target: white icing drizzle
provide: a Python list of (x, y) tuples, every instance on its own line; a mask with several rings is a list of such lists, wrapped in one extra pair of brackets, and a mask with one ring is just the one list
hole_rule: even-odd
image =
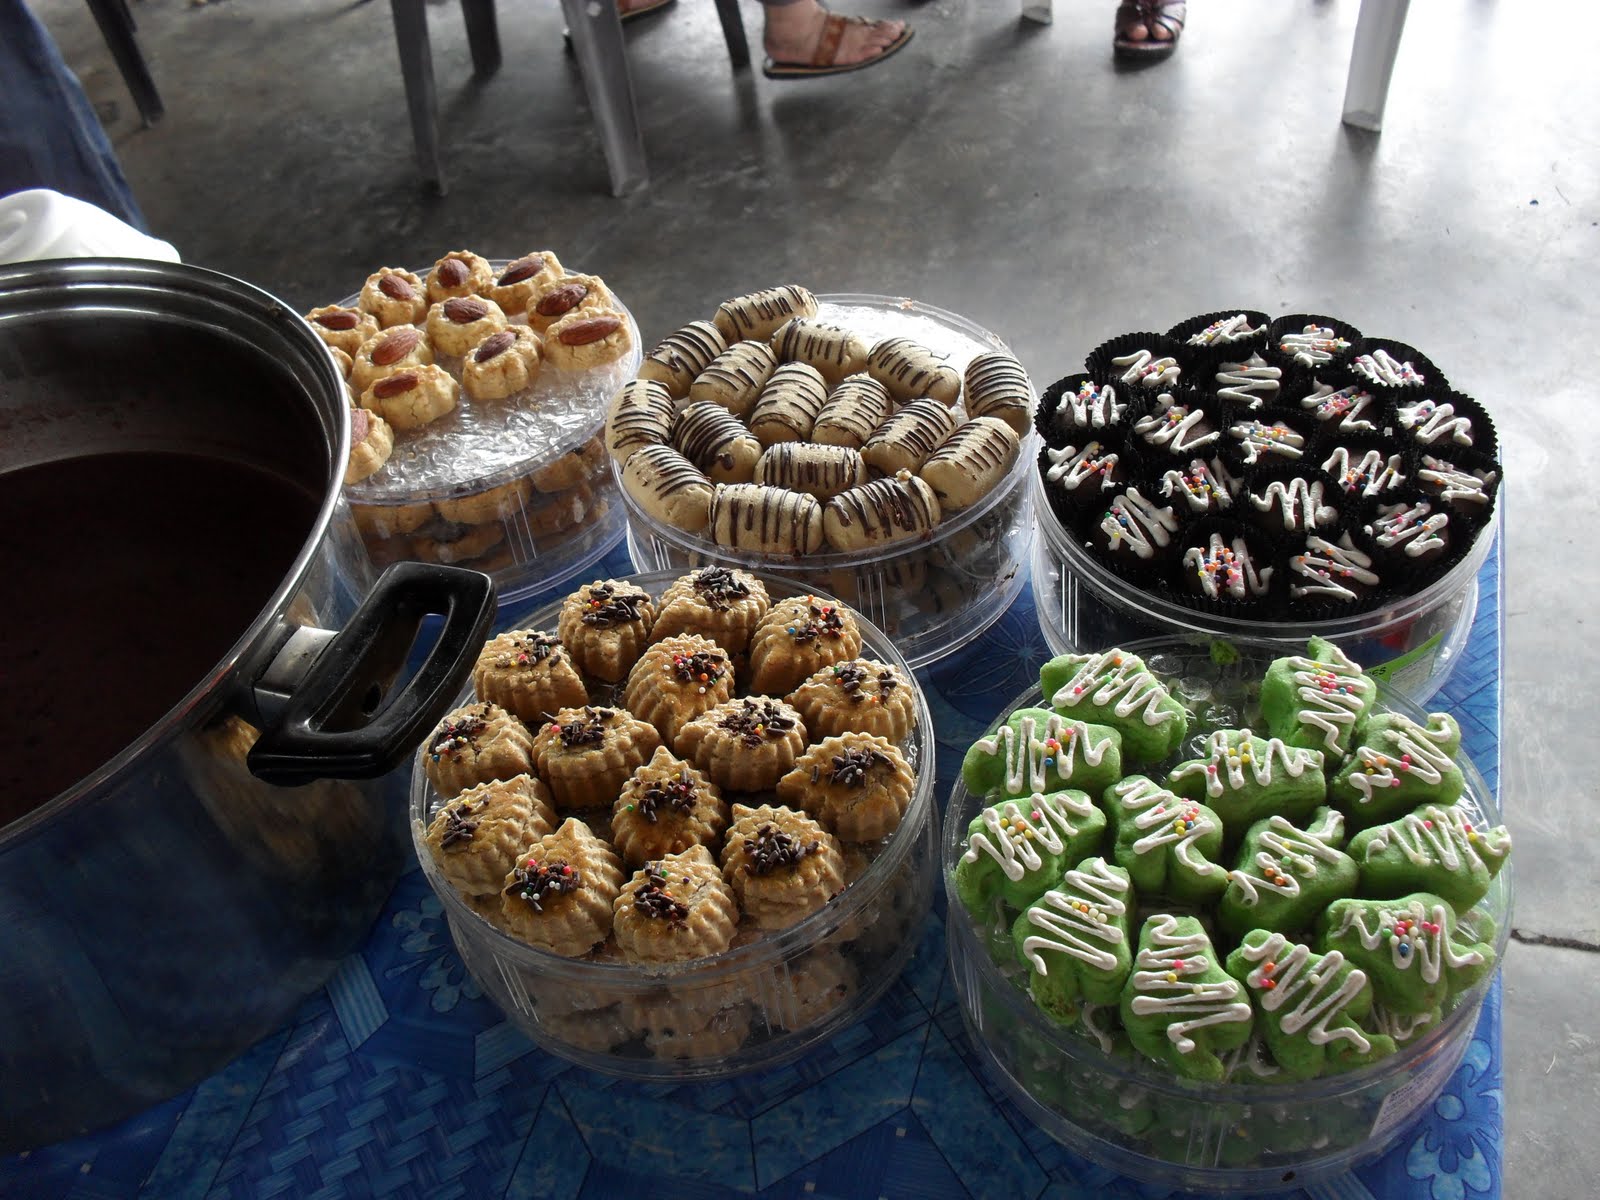
[(1115, 1051), (1116, 1045), (1115, 1040), (1117, 1005), (1098, 1005), (1083, 1003), (1080, 1009), (1080, 1022), (1083, 1029), (1095, 1040), (1102, 1052), (1109, 1055)]
[(1303, 577), (1310, 582), (1291, 585), (1291, 594), (1296, 597), (1325, 596), (1346, 601), (1355, 599), (1357, 593), (1341, 581), (1350, 580), (1365, 586), (1375, 586), (1380, 578), (1371, 570), (1372, 558), (1356, 548), (1345, 533), (1337, 545), (1315, 535), (1307, 537), (1305, 551), (1292, 557), (1290, 564), (1292, 573)]
[(1026, 788), (1033, 793), (1045, 793), (1052, 770), (1061, 784), (1072, 779), (1075, 761), (1080, 755), (1086, 766), (1099, 766), (1112, 742), (1110, 736), (1093, 745), (1085, 723), (1050, 714), (1040, 734), (1035, 716), (1023, 716), (1017, 726), (1009, 724), (1000, 727), (993, 736), (978, 741), (974, 747), (982, 753), (992, 755), (1003, 752), (1006, 760), (1005, 789), (1008, 793), (1020, 793)]
[(1435, 904), (1430, 912), (1422, 901), (1413, 899), (1402, 908), (1387, 908), (1379, 911), (1377, 927), (1369, 929), (1362, 908), (1357, 904), (1350, 904), (1332, 936), (1340, 937), (1354, 929), (1365, 951), (1376, 950), (1387, 941), (1390, 947), (1390, 959), (1396, 969), (1407, 970), (1415, 965), (1425, 983), (1437, 983), (1444, 968), (1481, 965), (1486, 961), (1480, 951), (1458, 952), (1449, 935), (1450, 912), (1444, 904)]
[(985, 809), (980, 816), (986, 831), (972, 834), (962, 861), (977, 862), (981, 852), (989, 854), (1012, 882), (1019, 882), (1027, 871), (1036, 871), (1044, 864), (1040, 849), (1053, 856), (1062, 853), (1068, 840), (1076, 836), (1080, 827), (1073, 824), (1072, 818), (1083, 820), (1091, 815), (1092, 803), (1066, 793), (1036, 794), (1024, 801), (1012, 800)]
[(1214, 378), (1218, 386), (1217, 393), (1219, 397), (1252, 409), (1260, 407), (1280, 390), (1282, 370), (1270, 365), (1258, 355), (1253, 355), (1246, 362), (1220, 364)]
[(1134, 422), (1133, 430), (1154, 446), (1168, 446), (1173, 453), (1187, 453), (1219, 440), (1221, 433), (1204, 425), (1207, 416), (1203, 410), (1179, 404), (1171, 393), (1162, 393), (1157, 399), (1158, 409)]
[(1267, 326), (1251, 327), (1249, 316), (1241, 313), (1236, 315), (1213, 322), (1187, 339), (1188, 345), (1203, 346), (1218, 342), (1228, 342), (1241, 340), (1257, 335), (1265, 330)]
[(1113, 500), (1099, 527), (1107, 535), (1109, 547), (1114, 550), (1125, 541), (1128, 549), (1139, 558), (1146, 559), (1153, 557), (1156, 548), (1168, 545), (1178, 528), (1178, 522), (1172, 508), (1159, 506), (1155, 501), (1144, 498), (1137, 489), (1130, 487), (1120, 496)]
[(1346, 491), (1353, 492), (1359, 490), (1363, 496), (1374, 496), (1398, 486), (1407, 477), (1399, 470), (1402, 460), (1399, 454), (1391, 455), (1386, 461), (1380, 450), (1370, 448), (1352, 465), (1350, 449), (1339, 445), (1321, 466), (1339, 481)]
[(1395, 750), (1388, 755), (1367, 746), (1357, 747), (1356, 756), (1362, 769), (1350, 773), (1348, 780), (1362, 795), (1361, 803), (1370, 803), (1375, 789), (1401, 786), (1402, 780), (1396, 772), (1416, 777), (1429, 786), (1441, 783), (1444, 774), (1454, 767), (1453, 760), (1442, 748), (1455, 737), (1444, 714), (1432, 713), (1425, 729), (1408, 721), (1407, 726), (1393, 731)]
[(1271, 1057), (1259, 1033), (1253, 1030), (1249, 1039), (1242, 1045), (1220, 1056), (1224, 1069), (1224, 1079), (1231, 1082), (1239, 1072), (1245, 1071), (1257, 1079), (1270, 1080), (1282, 1074), (1282, 1069)]
[(1141, 719), (1146, 726), (1158, 726), (1172, 721), (1178, 715), (1173, 708), (1161, 709), (1162, 702), (1170, 698), (1167, 690), (1138, 657), (1118, 650), (1103, 653), (1068, 656), (1069, 660), (1080, 665), (1078, 670), (1051, 698), (1052, 706), (1058, 709), (1074, 707), (1084, 700), (1101, 707), (1114, 704), (1113, 710), (1118, 717), (1126, 719), (1142, 706)]
[(1374, 1032), (1391, 1037), (1397, 1044), (1402, 1044), (1417, 1036), (1423, 1029), (1435, 1023), (1440, 1016), (1436, 1010), (1415, 1014), (1398, 1013), (1383, 1005), (1374, 1003), (1369, 1019)]
[(1311, 949), (1302, 943), (1292, 943), (1282, 933), (1273, 933), (1258, 945), (1242, 944), (1239, 952), (1248, 960), (1259, 964), (1247, 976), (1248, 985), (1259, 990), (1258, 1002), (1267, 1013), (1278, 1014), (1278, 1024), (1283, 1033), (1292, 1036), (1304, 1030), (1308, 1043), (1321, 1046), (1337, 1040), (1348, 1041), (1358, 1053), (1370, 1053), (1371, 1043), (1354, 1023), (1330, 1029), (1329, 1022), (1341, 1016), (1367, 985), (1366, 972), (1352, 968), (1340, 981), (1338, 975), (1346, 960), (1340, 951), (1327, 952), (1314, 967), (1309, 965)]
[(1104, 453), (1101, 443), (1095, 441), (1087, 444), (1081, 451), (1070, 445), (1060, 450), (1052, 448), (1046, 451), (1052, 464), (1045, 474), (1049, 482), (1060, 482), (1067, 490), (1074, 490), (1086, 481), (1100, 475), (1102, 491), (1114, 487), (1113, 471), (1120, 458), (1116, 453)]
[(1332, 663), (1296, 656), (1286, 659), (1295, 693), (1303, 705), (1295, 714), (1296, 724), (1321, 730), (1327, 751), (1334, 754), (1344, 753), (1340, 739), (1351, 732), (1365, 705), (1365, 696), (1372, 692), (1375, 685), (1348, 656), (1335, 645), (1328, 650), (1333, 658)]
[(1339, 512), (1337, 507), (1323, 503), (1325, 490), (1323, 482), (1296, 477), (1286, 481), (1274, 479), (1261, 494), (1250, 493), (1250, 502), (1260, 511), (1266, 512), (1277, 506), (1281, 508), (1283, 528), (1289, 532), (1302, 532), (1330, 525), (1337, 521)]
[(1308, 366), (1319, 366), (1327, 363), (1350, 348), (1352, 343), (1338, 336), (1332, 328), (1308, 324), (1298, 333), (1285, 333), (1280, 339), (1279, 348), (1282, 352), (1292, 355), (1295, 361)]
[(1433, 485), (1438, 491), (1441, 500), (1448, 502), (1466, 502), (1478, 504), (1487, 504), (1490, 498), (1487, 488), (1497, 479), (1497, 472), (1468, 472), (1460, 470), (1449, 463), (1424, 454), (1418, 476), (1420, 481)]
[(1297, 874), (1313, 879), (1319, 872), (1319, 860), (1332, 865), (1339, 861), (1341, 854), (1333, 845), (1342, 834), (1344, 815), (1328, 808), (1320, 822), (1303, 831), (1278, 814), (1268, 818), (1269, 826), (1257, 839), (1258, 850), (1250, 863), (1260, 870), (1259, 876), (1249, 874), (1248, 866), (1230, 871), (1228, 880), (1237, 887), (1237, 902), (1245, 907), (1256, 907), (1263, 892), (1272, 892), (1288, 898), (1298, 897), (1302, 888)]
[(1373, 352), (1357, 356), (1351, 364), (1353, 369), (1372, 381), (1389, 386), (1421, 386), (1427, 381), (1411, 362), (1397, 360), (1381, 347)]
[(1302, 455), (1306, 439), (1301, 435), (1281, 422), (1265, 423), (1254, 419), (1231, 425), (1229, 434), (1239, 440), (1244, 461), (1248, 464), (1252, 464), (1265, 455), (1274, 455), (1298, 460)]
[(1156, 359), (1149, 350), (1141, 349), (1131, 354), (1112, 358), (1111, 365), (1128, 368), (1121, 377), (1121, 382), (1151, 388), (1176, 384), (1181, 374), (1181, 369), (1174, 357), (1166, 356)]
[(1482, 851), (1498, 862), (1509, 850), (1510, 836), (1505, 826), (1477, 828), (1459, 806), (1429, 805), (1396, 821), (1376, 828), (1366, 845), (1365, 858), (1369, 860), (1388, 851), (1391, 842), (1399, 847), (1414, 866), (1438, 865), (1449, 871), (1458, 871), (1464, 863), (1470, 870), (1489, 868)]
[(1390, 549), (1400, 545), (1408, 557), (1418, 557), (1447, 548), (1446, 541), (1442, 534), (1449, 524), (1449, 515), (1443, 511), (1434, 512), (1430, 503), (1424, 500), (1414, 504), (1378, 505), (1378, 518), (1365, 528), (1380, 546)]
[[(1207, 757), (1175, 767), (1168, 777), (1174, 782), (1190, 775), (1204, 775), (1207, 794), (1214, 798), (1245, 786), (1247, 768), (1257, 786), (1268, 787), (1273, 781), (1273, 762), (1276, 758), (1287, 775), (1297, 779), (1309, 767), (1321, 768), (1324, 758), (1320, 751), (1288, 746), (1278, 738), (1266, 739), (1259, 754), (1253, 746), (1256, 740), (1249, 728), (1236, 731), (1216, 730), (1207, 739)], [(1238, 745), (1229, 746), (1229, 733), (1236, 733)]]
[(1202, 931), (1187, 935), (1176, 935), (1177, 918), (1167, 913), (1150, 918), (1154, 924), (1148, 935), (1149, 945), (1140, 948), (1131, 981), (1136, 993), (1129, 1004), (1134, 1014), (1166, 1017), (1195, 1014), (1191, 1019), (1173, 1020), (1166, 1027), (1166, 1035), (1180, 1054), (1192, 1053), (1197, 1045), (1188, 1034), (1207, 1026), (1250, 1022), (1253, 1011), (1237, 981), (1230, 978), (1211, 982), (1186, 982), (1191, 977), (1202, 975), (1210, 968), (1210, 944)]
[(1265, 593), (1275, 568), (1269, 567), (1257, 569), (1243, 537), (1235, 537), (1227, 544), (1220, 533), (1211, 532), (1206, 548), (1190, 547), (1184, 554), (1182, 565), (1195, 571), (1202, 591), (1209, 599), (1218, 599), (1225, 593), (1230, 599), (1237, 600)]
[(1213, 506), (1219, 510), (1229, 509), (1240, 486), (1238, 480), (1230, 474), (1220, 458), (1214, 458), (1209, 464), (1196, 457), (1189, 464), (1187, 472), (1172, 468), (1162, 476), (1161, 487), (1162, 495), (1170, 499), (1176, 492), (1183, 494), (1192, 512), (1209, 512)]
[(1223, 869), (1196, 853), (1195, 844), (1199, 839), (1220, 829), (1220, 825), (1209, 812), (1145, 778), (1134, 777), (1115, 785), (1113, 791), (1123, 811), (1133, 815), (1133, 826), (1144, 835), (1132, 844), (1133, 853), (1141, 856), (1170, 845), (1175, 859), (1197, 875), (1206, 876)]
[(1075, 392), (1063, 394), (1057, 413), (1070, 414), (1071, 423), (1075, 426), (1101, 428), (1116, 422), (1127, 406), (1127, 401), (1119, 401), (1115, 387), (1111, 385), (1098, 386), (1091, 380), (1083, 380)]
[(1372, 393), (1354, 385), (1335, 390), (1319, 381), (1312, 394), (1300, 399), (1301, 408), (1311, 410), (1318, 421), (1326, 422), (1339, 417), (1338, 429), (1347, 432), (1370, 432), (1378, 429), (1376, 424), (1361, 417), (1362, 413), (1378, 402)]
[(1083, 865), (1088, 868), (1065, 871), (1062, 887), (1051, 889), (1025, 911), (1026, 921), (1037, 931), (1023, 940), (1022, 952), (1040, 975), (1048, 975), (1048, 968), (1039, 951), (1043, 950), (1062, 953), (1078, 958), (1097, 970), (1110, 971), (1117, 967), (1117, 955), (1105, 946), (1120, 946), (1124, 941), (1123, 929), (1116, 923), (1127, 914), (1126, 898), (1129, 882), (1113, 873), (1103, 858), (1092, 858)]
[(1469, 446), (1473, 444), (1471, 419), (1465, 416), (1457, 416), (1453, 403), (1438, 404), (1431, 400), (1424, 400), (1415, 405), (1397, 407), (1396, 414), (1401, 426), (1413, 432), (1418, 440), (1429, 444), (1450, 438), (1456, 443)]

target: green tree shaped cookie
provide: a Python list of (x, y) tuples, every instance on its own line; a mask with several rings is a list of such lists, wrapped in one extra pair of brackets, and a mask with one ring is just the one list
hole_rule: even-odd
[(1281, 816), (1271, 816), (1249, 827), (1217, 910), (1219, 927), (1235, 940), (1254, 929), (1289, 932), (1307, 929), (1328, 902), (1354, 893), (1361, 873), (1354, 858), (1338, 849), (1343, 841), (1344, 817), (1336, 809), (1319, 807), (1303, 829)]
[(1398, 1047), (1405, 1045), (1419, 1037), (1438, 1023), (1442, 1016), (1441, 1008), (1432, 1008), (1422, 1013), (1412, 1014), (1397, 1013), (1380, 1003), (1375, 1002), (1364, 1025), (1373, 1032), (1390, 1037)]
[(1337, 646), (1320, 638), (1310, 639), (1307, 655), (1279, 658), (1270, 664), (1261, 689), (1260, 704), (1270, 732), (1289, 745), (1323, 751), (1329, 769), (1347, 754), (1366, 721), (1376, 699), (1377, 684)]
[(1429, 713), (1427, 726), (1421, 726), (1402, 714), (1391, 712), (1372, 716), (1360, 742), (1329, 784), (1329, 798), (1345, 811), (1353, 828), (1362, 829), (1388, 821), (1429, 803), (1449, 806), (1464, 793), (1464, 777), (1453, 759), (1460, 747), (1460, 730), (1454, 719), (1445, 713)]
[(1327, 788), (1321, 751), (1289, 746), (1278, 738), (1264, 739), (1245, 729), (1216, 731), (1208, 738), (1205, 757), (1183, 761), (1168, 774), (1167, 785), (1180, 795), (1205, 803), (1216, 812), (1228, 832), (1241, 836), (1255, 819), (1275, 814), (1295, 819), (1308, 815), (1324, 801)]
[(1137, 656), (1115, 648), (1104, 653), (1057, 656), (1040, 669), (1041, 690), (1052, 708), (1062, 715), (1116, 729), (1120, 735), (1123, 758), (1137, 762), (1158, 762), (1174, 752), (1188, 733), (1188, 712)]
[(1070, 787), (1097, 795), (1105, 786), (1122, 776), (1120, 735), (1113, 729), (1066, 718), (1046, 709), (1026, 708), (1014, 712), (1005, 724), (969, 748), (962, 765), (963, 780), (971, 792), (981, 795), (996, 791), (1008, 798), (1017, 799)]
[(1257, 1024), (1276, 1062), (1292, 1080), (1311, 1079), (1330, 1070), (1345, 1070), (1395, 1053), (1393, 1039), (1366, 1031), (1359, 1022), (1370, 1013), (1374, 994), (1365, 972), (1349, 964), (1338, 950), (1322, 955), (1276, 931), (1253, 930), (1227, 959), (1227, 972), (1245, 985), (1257, 1012)]
[(1029, 991), (1036, 1004), (1057, 1023), (1071, 1026), (1078, 1018), (1081, 1000), (1096, 1005), (1116, 1005), (1131, 967), (1129, 912), (1134, 899), (1127, 871), (1108, 865), (1103, 858), (1094, 857), (1065, 872), (1061, 884), (1046, 891), (1017, 918), (1012, 931), (1018, 960), (1030, 969)]
[(1210, 1082), (1220, 1081), (1226, 1072), (1219, 1055), (1246, 1042), (1252, 1027), (1252, 1009), (1240, 984), (1225, 972), (1198, 918), (1161, 913), (1148, 917), (1141, 930), (1138, 954), (1123, 993), (1120, 1008), (1123, 1024), (1134, 1047), (1183, 1077)]
[(1496, 953), (1487, 942), (1474, 941), (1469, 930), (1459, 929), (1455, 910), (1441, 897), (1427, 893), (1416, 893), (1397, 900), (1345, 899), (1333, 902), (1319, 920), (1317, 946), (1325, 953), (1337, 950), (1370, 977), (1376, 999), (1396, 1014), (1419, 1014), (1444, 1006), (1451, 996), (1471, 986), (1492, 971)]
[(1128, 872), (1140, 895), (1164, 894), (1188, 903), (1200, 904), (1215, 899), (1228, 884), (1228, 871), (1214, 860), (1222, 849), (1223, 829), (1220, 817), (1205, 805), (1183, 798), (1142, 775), (1132, 775), (1106, 789), (1101, 802), (1116, 833), (1112, 859)]
[(1082, 860), (1099, 845), (1107, 819), (1084, 792), (1065, 790), (1018, 800), (1002, 800), (984, 809), (968, 826), (967, 847), (954, 872), (958, 895), (968, 910), (981, 920), (988, 918), (996, 895), (1013, 909), (1024, 909), (1061, 878), (1068, 865)]
[(1467, 812), (1458, 806), (1427, 805), (1403, 817), (1357, 834), (1349, 849), (1361, 869), (1360, 893), (1372, 897), (1392, 897), (1423, 890), (1441, 896), (1461, 913), (1483, 898), (1511, 849), (1511, 838), (1505, 827), (1474, 823)]

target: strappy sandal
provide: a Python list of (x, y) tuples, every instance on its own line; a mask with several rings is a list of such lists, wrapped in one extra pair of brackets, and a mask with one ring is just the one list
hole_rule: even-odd
[(649, 1), (626, 11), (619, 10), (619, 18), (621, 22), (626, 23), (642, 18), (661, 11), (674, 3), (676, 0), (647, 0)]
[(827, 11), (822, 32), (810, 62), (780, 61), (767, 57), (762, 71), (768, 78), (779, 79), (818, 77), (841, 74), (877, 65), (899, 51), (912, 39), (913, 31), (908, 25), (900, 36), (875, 55), (858, 62), (838, 64), (836, 60), (844, 34), (851, 24), (872, 25), (879, 23), (861, 16), (844, 16)]
[[(1115, 12), (1114, 54), (1120, 58), (1148, 62), (1169, 57), (1175, 50), (1186, 20), (1186, 4), (1180, 0), (1123, 0)], [(1128, 35), (1132, 28), (1141, 25), (1145, 28), (1147, 36), (1142, 40), (1131, 40)], [(1166, 31), (1169, 37), (1159, 40), (1152, 36), (1158, 28)]]

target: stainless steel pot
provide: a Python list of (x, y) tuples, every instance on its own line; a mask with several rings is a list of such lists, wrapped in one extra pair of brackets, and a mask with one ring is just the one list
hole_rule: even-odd
[[(181, 451), (276, 473), (320, 499), (291, 566), (223, 656), (161, 717), (106, 763), (84, 762), (76, 783), (0, 829), (0, 1151), (34, 1147), (105, 1124), (179, 1092), (276, 1027), (330, 974), (370, 925), (405, 861), (404, 811), (377, 781), (413, 747), (462, 685), (494, 611), (493, 583), (480, 573), (405, 563), (373, 583), (370, 566), (340, 491), (350, 429), (342, 384), (315, 333), (290, 309), (255, 287), (200, 269), (130, 261), (73, 260), (0, 269), (0, 472), (109, 451)], [(30, 563), (0, 563), (0, 586), (30, 604), (59, 603), (49, 579), (30, 578)], [(28, 716), (13, 710), (0, 661), (0, 714), (12, 730)], [(106, 579), (92, 602), (114, 606), (124, 581)], [(423, 627), (438, 634), (426, 655), (412, 646)]]

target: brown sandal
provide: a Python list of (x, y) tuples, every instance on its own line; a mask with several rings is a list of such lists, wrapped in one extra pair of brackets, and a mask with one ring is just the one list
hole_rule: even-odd
[[(1181, 0), (1124, 0), (1116, 10), (1114, 42), (1114, 52), (1117, 57), (1147, 62), (1169, 57), (1175, 50), (1186, 20), (1186, 4)], [(1147, 36), (1142, 40), (1131, 40), (1128, 35), (1132, 28), (1141, 25), (1145, 28)], [(1169, 36), (1158, 41), (1153, 35), (1157, 28), (1165, 30)]]
[(861, 16), (844, 16), (827, 11), (822, 32), (810, 62), (777, 61), (767, 57), (762, 71), (767, 77), (776, 79), (816, 77), (841, 74), (877, 65), (904, 47), (912, 39), (913, 31), (908, 25), (899, 37), (876, 55), (855, 63), (837, 64), (836, 57), (846, 29), (850, 24), (873, 25), (880, 23)]

